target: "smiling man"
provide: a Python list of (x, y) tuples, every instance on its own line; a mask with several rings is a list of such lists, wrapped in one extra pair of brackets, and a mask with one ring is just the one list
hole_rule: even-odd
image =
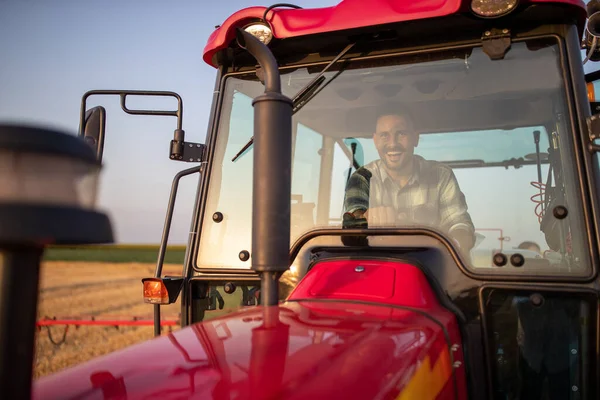
[(358, 169), (350, 178), (347, 184), (344, 205), (344, 227), (368, 226), (409, 227), (432, 227), (450, 235), (463, 250), (471, 250), (475, 241), (474, 228), (465, 199), (451, 168), (438, 162), (426, 160), (413, 152), (419, 141), (419, 134), (406, 110), (378, 114), (373, 140), (380, 158)]

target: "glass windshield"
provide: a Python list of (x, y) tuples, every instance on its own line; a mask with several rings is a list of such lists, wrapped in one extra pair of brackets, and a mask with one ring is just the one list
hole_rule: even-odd
[[(293, 116), (292, 243), (306, 232), (318, 228), (425, 228), (436, 231), (457, 245), (470, 269), (480, 273), (585, 275), (589, 274), (581, 207), (564, 86), (561, 71), (558, 44), (554, 38), (514, 43), (504, 59), (492, 61), (480, 47), (354, 60), (325, 74), (327, 80), (317, 95)], [(251, 250), (252, 146), (235, 163), (231, 160), (253, 135), (253, 98), (265, 90), (253, 73), (227, 75), (198, 257), (197, 267), (250, 268), (250, 262), (240, 260), (239, 252)], [(283, 93), (292, 98), (324, 68), (323, 64), (307, 67), (282, 69)], [(211, 219), (214, 212), (221, 212), (225, 218), (219, 224)], [(565, 219), (556, 218), (562, 206), (569, 211)], [(506, 255), (506, 263), (500, 262), (497, 252)]]

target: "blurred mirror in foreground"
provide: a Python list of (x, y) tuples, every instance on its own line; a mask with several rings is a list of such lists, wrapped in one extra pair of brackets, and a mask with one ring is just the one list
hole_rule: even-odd
[(33, 128), (8, 125), (0, 129), (0, 202), (78, 207), (85, 209), (94, 209), (96, 205), (99, 172), (101, 167), (94, 154), (83, 141), (69, 135)]
[(94, 211), (100, 165), (93, 150), (79, 137), (43, 128), (13, 125), (0, 125), (0, 392), (7, 398), (30, 398), (38, 295), (40, 264), (45, 247), (50, 244), (72, 244), (109, 243), (113, 241), (112, 227), (107, 215)]

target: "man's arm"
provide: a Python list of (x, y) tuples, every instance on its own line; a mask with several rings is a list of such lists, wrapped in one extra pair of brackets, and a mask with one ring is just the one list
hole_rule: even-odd
[(448, 232), (450, 236), (457, 240), (461, 248), (468, 251), (473, 247), (475, 242), (474, 227), (472, 220), (468, 212), (468, 209), (464, 194), (461, 191), (453, 171), (449, 169), (446, 173), (442, 174), (440, 185), (440, 198), (439, 200), (440, 206), (441, 228)]
[(371, 173), (364, 168), (361, 168), (352, 174), (346, 186), (343, 211), (345, 215), (344, 222), (348, 222), (349, 226), (353, 220), (365, 220), (364, 214), (367, 210), (369, 205), (369, 181), (371, 177)]

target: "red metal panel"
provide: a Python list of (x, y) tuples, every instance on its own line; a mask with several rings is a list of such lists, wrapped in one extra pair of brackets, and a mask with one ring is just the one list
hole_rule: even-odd
[[(313, 298), (357, 300), (367, 300), (385, 304), (397, 305), (427, 309), (439, 307), (436, 296), (424, 275), (418, 268), (413, 265), (398, 262), (373, 260), (335, 260), (317, 263), (292, 292), (289, 297), (290, 300)], [(359, 267), (363, 268), (364, 272), (355, 272)]]
[[(269, 12), (267, 18), (273, 29), (274, 36), (280, 39), (352, 29), (382, 24), (447, 16), (462, 11), (467, 11), (472, 0), (423, 0), (419, 1), (411, 0), (343, 0), (338, 5), (331, 7), (311, 9), (290, 9), (280, 8)], [(204, 49), (203, 58), (207, 64), (217, 67), (213, 58), (218, 51), (227, 47), (235, 35), (235, 27), (241, 27), (253, 20), (262, 19), (266, 7), (250, 7), (239, 11), (230, 16), (224, 23), (211, 34)], [(521, 4), (534, 3), (557, 3), (576, 6), (580, 9), (579, 29), (581, 34), (585, 21), (585, 3), (581, 0), (522, 0)]]
[(316, 301), (290, 302), (281, 307), (255, 308), (189, 327), (163, 337), (146, 342), (38, 380), (34, 384), (34, 398), (95, 398), (107, 393), (122, 398), (134, 399), (177, 396), (189, 398), (266, 398), (269, 394), (282, 399), (378, 398), (389, 399), (412, 394), (412, 398), (441, 398), (454, 399), (457, 388), (460, 399), (466, 398), (452, 376), (451, 358), (443, 327), (452, 329), (453, 315), (439, 306), (431, 305), (426, 313), (391, 308), (387, 306)]
[(311, 284), (309, 289), (310, 297), (325, 298), (335, 298), (340, 296), (344, 298), (379, 300), (388, 299), (393, 296), (396, 276), (394, 267), (389, 265), (372, 263), (366, 266), (359, 265), (365, 270), (359, 274), (354, 271), (357, 266), (356, 262), (334, 262), (329, 265), (319, 265), (318, 271), (314, 271), (320, 275), (318, 280), (311, 280)]

